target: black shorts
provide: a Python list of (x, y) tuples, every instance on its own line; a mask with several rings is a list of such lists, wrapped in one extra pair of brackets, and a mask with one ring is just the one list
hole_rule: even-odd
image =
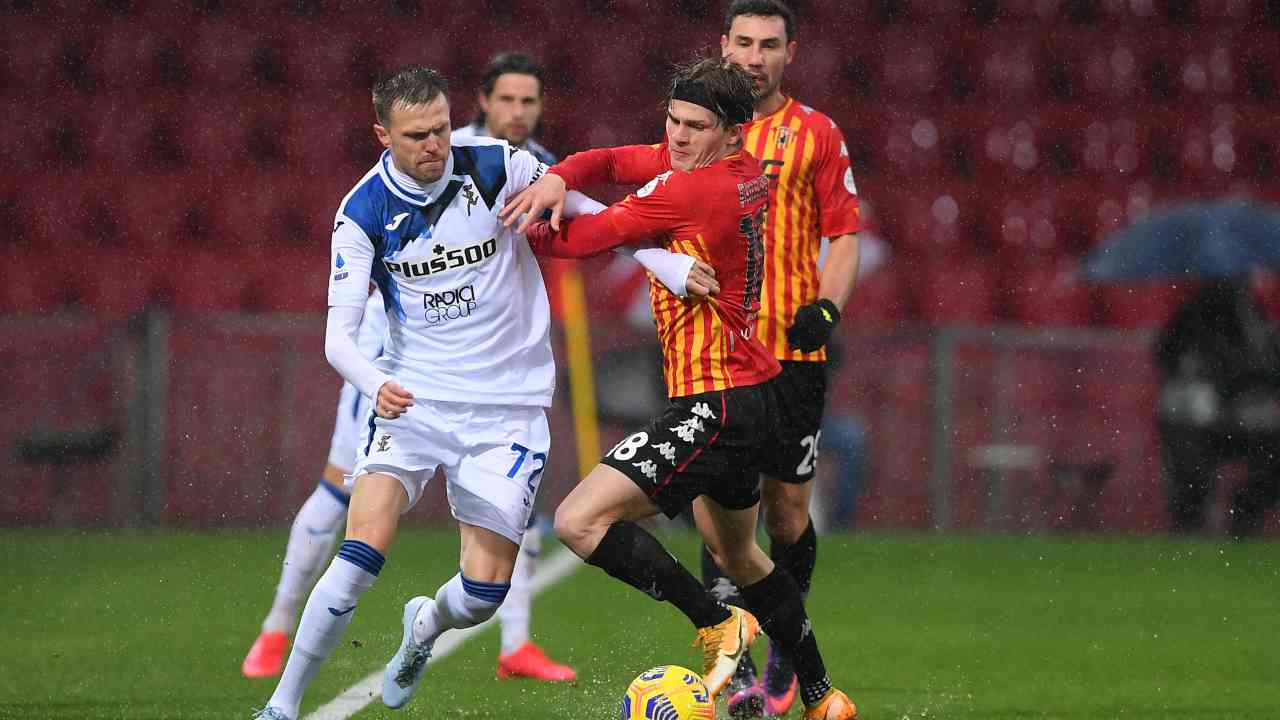
[(787, 483), (802, 483), (813, 479), (816, 463), (827, 387), (826, 364), (821, 362), (782, 361), (782, 371), (773, 381), (777, 396), (776, 434), (771, 435), (764, 451), (761, 471), (766, 475)]
[(737, 510), (753, 507), (760, 499), (759, 482), (761, 451), (773, 429), (777, 411), (772, 381), (763, 384), (670, 399), (665, 412), (642, 429), (627, 436), (606, 454), (601, 462), (624, 473), (670, 518), (684, 511), (696, 496), (705, 495), (727, 508)]

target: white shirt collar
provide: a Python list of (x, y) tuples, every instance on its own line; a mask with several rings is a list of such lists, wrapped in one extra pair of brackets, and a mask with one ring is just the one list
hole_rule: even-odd
[(394, 194), (407, 202), (420, 206), (425, 206), (435, 201), (445, 189), (452, 178), (454, 163), (452, 151), (447, 154), (444, 170), (440, 178), (431, 184), (423, 185), (400, 170), (395, 164), (388, 149), (383, 152), (379, 162), (379, 173), (388, 189)]

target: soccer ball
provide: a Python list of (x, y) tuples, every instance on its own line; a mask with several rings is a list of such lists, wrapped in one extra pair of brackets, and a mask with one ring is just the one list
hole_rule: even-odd
[(621, 703), (620, 720), (714, 720), (715, 708), (708, 691), (699, 675), (683, 667), (670, 665), (653, 668), (639, 675), (629, 686)]

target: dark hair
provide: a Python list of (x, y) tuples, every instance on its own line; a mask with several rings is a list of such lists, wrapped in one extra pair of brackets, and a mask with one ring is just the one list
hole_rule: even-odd
[[(519, 74), (533, 76), (538, 82), (538, 97), (543, 96), (544, 81), (542, 68), (532, 56), (518, 52), (502, 52), (492, 57), (481, 78), (481, 91), (487, 99), (492, 93), (499, 77), (505, 74)], [(477, 108), (476, 116), (472, 124), (483, 128), (487, 119), (484, 110)], [(536, 135), (541, 127), (541, 119), (533, 131)]]
[(429, 67), (412, 65), (402, 67), (377, 82), (372, 91), (373, 106), (379, 123), (385, 126), (389, 124), (391, 110), (398, 104), (409, 106), (431, 103), (437, 96), (448, 93), (448, 82), (441, 73)]
[(768, 17), (781, 17), (783, 21), (787, 42), (795, 40), (796, 36), (795, 17), (793, 11), (784, 3), (779, 0), (733, 0), (726, 14), (724, 29), (724, 34), (728, 35), (735, 18), (741, 15), (746, 15)]
[(721, 125), (727, 126), (747, 122), (752, 118), (754, 99), (752, 82), (746, 72), (735, 65), (727, 64), (720, 57), (709, 57), (678, 66), (673, 74), (668, 94), (668, 100), (683, 100), (703, 106), (716, 116)]
[(538, 80), (538, 94), (542, 95), (544, 81), (542, 68), (535, 59), (526, 54), (515, 52), (504, 52), (496, 55), (491, 59), (482, 76), (481, 83), (482, 92), (487, 96), (492, 93), (498, 78), (505, 74), (520, 74), (532, 76)]

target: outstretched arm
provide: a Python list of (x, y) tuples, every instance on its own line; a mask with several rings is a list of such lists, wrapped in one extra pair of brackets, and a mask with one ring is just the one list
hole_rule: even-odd
[(672, 252), (663, 248), (651, 247), (637, 249), (627, 245), (614, 248), (614, 252), (630, 256), (638, 262), (669, 290), (678, 297), (703, 297), (719, 293), (719, 285), (715, 278), (715, 271), (712, 266), (690, 255)]
[(628, 226), (617, 227), (608, 217), (615, 208), (611, 208), (599, 214), (584, 216), (560, 222), (560, 230), (553, 229), (549, 221), (537, 220), (530, 224), (526, 232), (529, 242), (535, 253), (546, 256), (561, 258), (587, 258), (617, 247), (640, 242), (647, 239), (647, 235), (624, 231)]
[(640, 184), (669, 169), (669, 156), (664, 146), (626, 146), (622, 147), (599, 149), (576, 153), (555, 166), (529, 186), (512, 197), (499, 213), (499, 218), (508, 228), (521, 217), (526, 216), (516, 230), (525, 234), (531, 224), (541, 218), (545, 210), (551, 210), (550, 222), (552, 230), (559, 230), (562, 214), (573, 214), (565, 212), (565, 196), (567, 191), (603, 184)]

